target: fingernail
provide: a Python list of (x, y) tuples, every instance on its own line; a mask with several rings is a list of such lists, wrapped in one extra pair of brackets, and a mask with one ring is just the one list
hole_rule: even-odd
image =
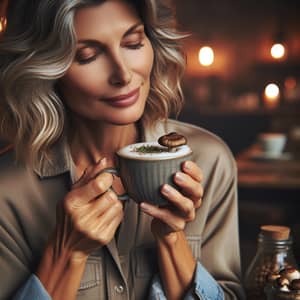
[(162, 192), (165, 194), (169, 194), (171, 191), (170, 186), (166, 184), (164, 184), (162, 188)]
[(186, 161), (183, 166), (183, 169), (187, 170), (191, 170), (192, 166), (190, 162), (188, 161)]
[(87, 173), (87, 167), (86, 167), (83, 172), (80, 178), (80, 179), (84, 177)]
[(141, 204), (140, 202), (140, 207), (142, 211), (146, 212), (150, 210), (150, 208), (148, 204), (144, 202), (142, 202)]
[(184, 181), (184, 178), (182, 174), (178, 172), (175, 174), (175, 178), (176, 180), (181, 182)]
[(107, 159), (108, 158), (104, 157), (100, 159), (98, 163), (101, 165), (106, 165), (107, 161)]

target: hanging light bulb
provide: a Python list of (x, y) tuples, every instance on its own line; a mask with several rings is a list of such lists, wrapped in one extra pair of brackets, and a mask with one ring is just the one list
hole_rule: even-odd
[(284, 45), (281, 43), (275, 43), (271, 48), (270, 52), (272, 57), (275, 59), (280, 59), (284, 57), (286, 51)]
[(264, 90), (264, 98), (266, 107), (273, 108), (274, 108), (278, 105), (279, 101), (280, 94), (280, 90), (277, 84), (273, 83), (271, 83), (267, 85)]
[(214, 52), (212, 48), (208, 46), (204, 46), (200, 48), (198, 56), (200, 64), (204, 66), (211, 66), (214, 61)]
[(278, 98), (279, 94), (279, 88), (276, 84), (272, 83), (268, 84), (265, 88), (265, 93), (266, 97), (270, 99), (274, 99)]
[(273, 38), (273, 43), (270, 49), (270, 53), (272, 57), (273, 58), (277, 60), (285, 59), (287, 52), (286, 35), (282, 28), (279, 28), (279, 29), (276, 33)]

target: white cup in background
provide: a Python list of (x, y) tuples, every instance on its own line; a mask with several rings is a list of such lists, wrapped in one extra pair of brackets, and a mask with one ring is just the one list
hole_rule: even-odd
[(282, 155), (282, 153), (285, 147), (287, 139), (286, 135), (282, 133), (260, 133), (258, 137), (258, 141), (261, 149), (264, 154), (272, 156), (278, 156)]

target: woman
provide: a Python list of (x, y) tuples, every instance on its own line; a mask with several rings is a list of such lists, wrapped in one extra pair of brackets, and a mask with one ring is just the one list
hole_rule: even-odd
[[(239, 299), (243, 297), (240, 282), (235, 166), (227, 147), (216, 137), (200, 128), (167, 119), (171, 110), (178, 112), (181, 104), (180, 80), (184, 62), (177, 42), (181, 37), (171, 29), (172, 20), (166, 6), (157, 4), (153, 1), (98, 0), (30, 1), (15, 0), (9, 5), (7, 28), (0, 45), (1, 61), (1, 81), (2, 130), (14, 143), (14, 152), (9, 151), (0, 158), (0, 212), (1, 228), (0, 241), (1, 299), (79, 299), (201, 299)], [(168, 207), (160, 208), (142, 202), (139, 206), (132, 201), (122, 204), (110, 188), (123, 193), (122, 183), (107, 173), (99, 173), (103, 168), (115, 165), (115, 152), (123, 146), (140, 141), (154, 140), (168, 131), (177, 131), (187, 136), (194, 153), (193, 161), (186, 161), (174, 177), (177, 189), (163, 184), (161, 192), (171, 202)], [(14, 164), (14, 153), (18, 160)]]

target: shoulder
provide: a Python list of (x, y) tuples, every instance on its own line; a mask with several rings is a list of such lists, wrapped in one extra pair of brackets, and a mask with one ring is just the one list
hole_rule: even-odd
[(201, 168), (210, 169), (214, 166), (217, 166), (222, 169), (229, 171), (236, 172), (236, 167), (235, 160), (229, 148), (225, 142), (221, 138), (209, 131), (203, 128), (190, 124), (170, 119), (167, 124), (167, 128), (168, 132), (175, 131), (187, 137), (188, 143), (192, 149), (194, 154), (194, 158), (199, 164)]
[(17, 190), (24, 181), (24, 179), (28, 178), (28, 173), (26, 167), (22, 164), (17, 162), (15, 158), (15, 154), (13, 146), (8, 146), (4, 148), (1, 148), (0, 153), (0, 192), (1, 190), (0, 196), (8, 190), (12, 191)]

